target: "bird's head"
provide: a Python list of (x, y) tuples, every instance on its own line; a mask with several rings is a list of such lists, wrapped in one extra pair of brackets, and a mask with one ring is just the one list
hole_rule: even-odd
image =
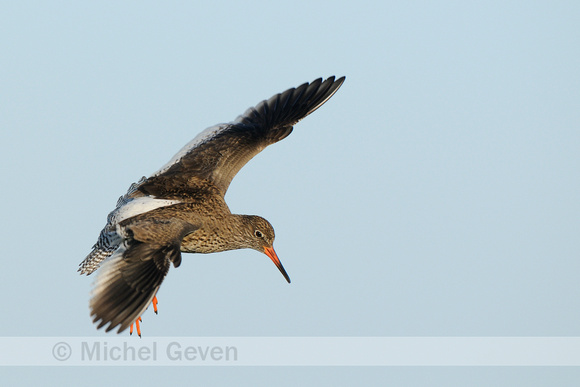
[(244, 216), (244, 237), (247, 247), (266, 254), (274, 263), (288, 282), (291, 283), (290, 279), (276, 253), (273, 247), (275, 236), (274, 230), (271, 224), (264, 218), (257, 216)]

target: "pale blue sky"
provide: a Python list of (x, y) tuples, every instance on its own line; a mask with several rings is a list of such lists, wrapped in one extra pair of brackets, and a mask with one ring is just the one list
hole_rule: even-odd
[[(78, 276), (75, 269), (97, 239), (108, 213), (132, 182), (159, 169), (187, 142), (206, 127), (231, 120), (264, 98), (319, 77), (346, 75), (346, 83), (327, 104), (296, 126), (292, 136), (258, 154), (235, 178), (226, 197), (233, 212), (262, 215), (274, 225), (277, 237), (275, 247), (293, 282), (289, 286), (267, 257), (250, 250), (210, 255), (185, 255), (180, 269), (171, 270), (159, 294), (160, 315), (144, 314), (143, 330), (148, 336), (579, 336), (580, 168), (580, 4), (573, 1), (505, 2), (289, 2), (285, 1), (207, 2), (2, 2), (0, 9), (0, 141), (3, 262), (0, 278), (2, 298), (1, 336), (99, 336), (87, 313), (92, 278)], [(203, 384), (293, 385), (307, 382), (351, 385), (362, 380), (390, 382), (396, 385), (563, 385), (580, 379), (576, 369), (321, 369), (249, 368), (181, 369), (152, 369), (23, 369), (3, 370), (11, 381), (73, 383), (82, 379), (100, 386), (132, 379), (143, 386), (196, 381)]]

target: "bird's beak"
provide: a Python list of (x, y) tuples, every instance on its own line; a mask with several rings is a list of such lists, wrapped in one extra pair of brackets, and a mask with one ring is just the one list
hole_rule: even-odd
[(287, 281), (289, 284), (291, 281), (276, 253), (273, 247), (265, 247), (264, 249), (265, 253), (274, 263), (280, 271)]

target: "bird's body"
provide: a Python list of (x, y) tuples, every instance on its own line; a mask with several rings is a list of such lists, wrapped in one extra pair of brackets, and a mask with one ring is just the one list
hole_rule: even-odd
[(92, 251), (80, 265), (79, 272), (87, 275), (99, 269), (90, 305), (92, 315), (100, 328), (108, 324), (107, 332), (119, 326), (119, 332), (123, 331), (139, 318), (154, 298), (171, 264), (178, 268), (181, 262), (181, 252), (194, 253), (210, 253), (245, 248), (251, 248), (266, 254), (273, 260), (286, 279), (290, 281), (272, 246), (274, 239), (274, 229), (268, 221), (258, 216), (232, 214), (223, 198), (234, 175), (255, 155), (267, 146), (283, 139), (291, 133), (292, 125), (318, 108), (334, 94), (344, 81), (344, 77), (337, 80), (332, 77), (323, 82), (319, 79), (277, 95), (249, 109), (232, 123), (214, 126), (203, 131), (172, 158), (165, 166), (148, 178), (144, 178), (130, 187), (127, 193), (118, 200), (117, 207), (108, 216), (107, 223)]

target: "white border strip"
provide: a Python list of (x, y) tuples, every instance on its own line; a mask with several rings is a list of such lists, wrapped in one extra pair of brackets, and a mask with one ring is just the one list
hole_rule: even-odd
[(191, 366), (580, 366), (580, 337), (152, 337), (148, 338), (111, 336), (107, 337), (0, 337), (0, 366)]

